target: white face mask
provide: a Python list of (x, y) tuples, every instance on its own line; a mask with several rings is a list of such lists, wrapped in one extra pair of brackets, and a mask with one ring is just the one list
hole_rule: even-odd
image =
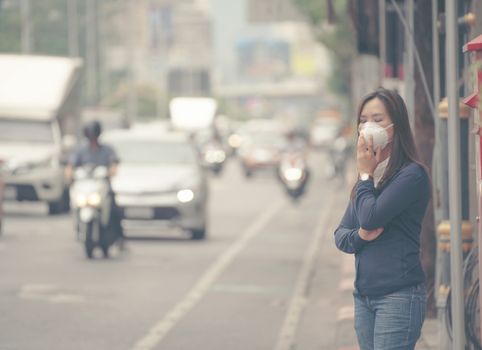
[(387, 129), (393, 126), (393, 123), (385, 127), (380, 127), (377, 123), (373, 122), (365, 122), (361, 127), (360, 134), (365, 138), (365, 142), (368, 142), (369, 136), (373, 136), (373, 147), (375, 151), (379, 146), (381, 149), (385, 148), (388, 143), (392, 141), (388, 139), (388, 134), (386, 129)]

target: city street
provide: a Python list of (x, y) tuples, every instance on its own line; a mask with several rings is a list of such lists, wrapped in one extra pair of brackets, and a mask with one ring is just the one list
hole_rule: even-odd
[(482, 0), (381, 1), (369, 0), (0, 0), (0, 350), (357, 350), (361, 347), (413, 347), (417, 350), (482, 350), (482, 259)]
[(0, 240), (0, 346), (1, 350), (26, 349), (111, 349), (228, 350), (337, 349), (339, 338), (344, 336), (337, 327), (337, 311), (343, 299), (339, 292), (341, 255), (333, 244), (332, 232), (343, 212), (349, 189), (324, 179), (320, 154), (312, 158), (312, 176), (307, 193), (299, 203), (292, 203), (271, 174), (258, 174), (248, 181), (244, 178), (235, 159), (230, 161), (220, 177), (210, 177), (210, 216), (208, 238), (203, 241), (191, 241), (181, 232), (163, 229), (156, 232), (128, 232), (127, 250), (120, 253), (115, 246), (110, 259), (97, 258), (91, 261), (85, 258), (82, 245), (75, 238), (72, 220), (69, 215), (48, 217), (42, 204), (6, 203), (5, 233)]

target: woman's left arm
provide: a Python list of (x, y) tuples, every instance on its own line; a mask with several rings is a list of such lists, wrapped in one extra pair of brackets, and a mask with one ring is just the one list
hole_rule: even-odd
[(425, 172), (420, 166), (414, 164), (406, 167), (386, 186), (378, 197), (376, 197), (373, 181), (362, 181), (358, 183), (355, 200), (355, 210), (361, 227), (366, 230), (373, 230), (384, 226), (395, 217), (423, 196), (428, 196), (430, 189), (430, 183)]
[(352, 254), (356, 253), (362, 249), (368, 242), (360, 237), (358, 223), (355, 215), (352, 201), (350, 201), (343, 217), (339, 225), (334, 233), (335, 239), (335, 243), (338, 249), (346, 253)]

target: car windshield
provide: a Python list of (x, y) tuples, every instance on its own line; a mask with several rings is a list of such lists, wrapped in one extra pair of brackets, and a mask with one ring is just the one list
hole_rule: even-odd
[(43, 143), (53, 143), (53, 129), (51, 123), (49, 122), (26, 121), (20, 120), (0, 119), (0, 142), (20, 142)]
[(155, 141), (133, 140), (123, 140), (121, 141), (109, 142), (117, 152), (120, 159), (121, 163), (138, 164), (192, 164), (196, 162), (196, 157), (193, 149), (189, 143), (172, 141)]
[(277, 133), (261, 132), (254, 132), (256, 133), (251, 133), (248, 137), (254, 145), (255, 144), (268, 146), (266, 145), (277, 146), (282, 146), (284, 143), (284, 137), (281, 135)]

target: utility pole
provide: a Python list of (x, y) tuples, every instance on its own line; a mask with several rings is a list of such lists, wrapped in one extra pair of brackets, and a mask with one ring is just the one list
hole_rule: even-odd
[(386, 0), (379, 0), (378, 4), (379, 10), (379, 39), (380, 61), (379, 68), (380, 66), (379, 77), (379, 85), (382, 86), (384, 81), (386, 65), (386, 58), (387, 54), (386, 49)]
[(96, 24), (96, 4), (97, 0), (86, 0), (86, 14), (85, 18), (86, 42), (86, 78), (87, 100), (88, 104), (92, 104), (96, 102), (97, 94), (97, 63)]
[[(447, 299), (450, 269), (448, 267), (450, 256), (446, 237), (449, 235), (445, 233), (442, 240), (441, 229), (448, 218), (448, 210), (443, 208), (448, 206), (448, 187), (445, 175), (447, 171), (446, 151), (448, 151), (446, 138), (447, 132), (447, 118), (441, 118), (438, 108), (434, 108), (435, 141), (434, 148), (434, 155), (432, 167), (432, 171), (435, 189), (433, 198), (434, 206), (434, 216), (435, 222), (438, 227), (437, 232), (437, 246), (436, 261), (435, 284), (435, 292), (437, 311), (437, 316), (440, 329), (446, 329), (446, 319), (445, 315), (447, 304)], [(432, 0), (432, 37), (433, 67), (433, 95), (434, 107), (440, 103), (441, 99), (440, 58), (439, 25), (438, 26), (439, 17), (438, 0)], [(447, 332), (439, 332), (439, 340), (440, 350), (450, 350), (450, 340)]]
[(78, 20), (78, 9), (77, 0), (68, 0), (67, 7), (68, 15), (67, 13), (68, 19), (68, 27), (69, 53), (70, 57), (79, 57), (79, 43)]
[(130, 125), (137, 119), (138, 109), (138, 99), (136, 83), (137, 83), (135, 48), (135, 35), (137, 32), (137, 13), (135, 5), (135, 0), (126, 0), (126, 6), (125, 17), (128, 24), (125, 29), (125, 36), (127, 52), (128, 89), (127, 104), (127, 114)]
[(414, 122), (415, 118), (414, 111), (415, 90), (414, 67), (414, 0), (406, 0), (405, 15), (409, 27), (405, 27), (405, 43), (406, 51), (405, 74), (405, 95), (407, 107), (408, 114), (412, 130), (415, 130)]
[(98, 68), (99, 72), (98, 77), (99, 75), (98, 83), (99, 81), (99, 95), (101, 98), (108, 95), (110, 90), (110, 80), (109, 71), (106, 63), (105, 56), (105, 49), (108, 44), (108, 32), (110, 16), (110, 11), (109, 4), (102, 1), (98, 3), (97, 13), (98, 11), (97, 30), (97, 37), (98, 57), (99, 63)]
[(21, 49), (23, 54), (30, 54), (32, 50), (32, 34), (30, 0), (21, 0), (20, 4), (21, 20)]
[(461, 194), (460, 171), (461, 167), (460, 156), (460, 130), (459, 107), (459, 90), (457, 85), (458, 79), (458, 58), (459, 54), (458, 37), (458, 25), (457, 21), (458, 5), (458, 0), (445, 0), (446, 22), (446, 77), (448, 104), (449, 177), (450, 219), (450, 246), (451, 286), (452, 302), (451, 309), (452, 313), (453, 345), (453, 349), (465, 349), (465, 343), (464, 295), (463, 274), (462, 266), (463, 262), (462, 251), (462, 235)]

